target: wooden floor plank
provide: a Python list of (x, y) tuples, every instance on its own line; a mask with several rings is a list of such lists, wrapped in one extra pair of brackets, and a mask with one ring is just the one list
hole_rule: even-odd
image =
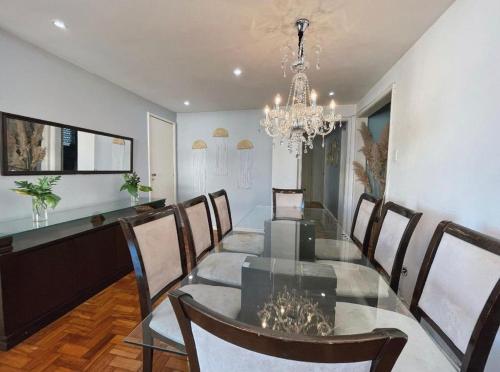
[[(0, 352), (0, 372), (20, 372), (24, 371), (45, 372), (67, 372), (71, 371), (126, 372), (142, 370), (142, 349), (124, 343), (123, 339), (133, 330), (140, 320), (140, 312), (135, 278), (133, 274), (129, 274), (117, 282), (63, 316), (7, 352)], [(154, 371), (181, 372), (188, 370), (186, 359), (169, 353), (154, 352)]]

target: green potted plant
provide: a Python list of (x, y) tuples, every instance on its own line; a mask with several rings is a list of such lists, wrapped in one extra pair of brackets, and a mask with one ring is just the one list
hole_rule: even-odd
[(45, 176), (40, 178), (34, 183), (27, 181), (15, 181), (17, 188), (11, 190), (20, 195), (32, 197), (32, 201), (33, 221), (38, 222), (47, 220), (48, 216), (47, 211), (48, 207), (55, 208), (61, 199), (60, 197), (52, 192), (52, 189), (62, 177), (60, 176), (55, 176), (49, 177)]
[(152, 191), (152, 187), (140, 184), (141, 180), (137, 173), (133, 171), (133, 173), (124, 174), (124, 184), (121, 186), (120, 191), (127, 190), (130, 195), (133, 203), (137, 203), (139, 199), (139, 192), (148, 192)]

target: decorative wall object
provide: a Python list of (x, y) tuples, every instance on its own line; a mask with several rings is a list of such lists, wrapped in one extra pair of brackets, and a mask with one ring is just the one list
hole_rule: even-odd
[(336, 140), (333, 140), (329, 146), (327, 156), (327, 161), (330, 166), (338, 167), (340, 160), (340, 148)]
[(76, 174), (119, 173), (128, 173), (133, 171), (133, 139), (117, 135), (67, 125), (8, 113), (0, 113), (2, 124), (2, 145), (4, 149), (2, 160), (2, 175)]
[(375, 142), (367, 124), (363, 122), (359, 130), (363, 140), (363, 146), (360, 151), (363, 153), (366, 159), (366, 167), (356, 161), (353, 162), (354, 170), (358, 180), (360, 182), (364, 185), (367, 192), (373, 194), (377, 197), (383, 197), (385, 190), (388, 152), (389, 134), (389, 124), (386, 124), (381, 134), (379, 142)]
[(212, 135), (215, 139), (216, 143), (216, 175), (220, 176), (224, 176), (228, 175), (228, 140), (229, 134), (226, 128), (218, 128), (214, 130)]
[(207, 145), (204, 140), (199, 139), (194, 141), (192, 145), (192, 164), (193, 186), (193, 191), (198, 194), (206, 194), (206, 165), (207, 149)]
[(238, 187), (244, 189), (250, 189), (252, 186), (252, 175), (254, 146), (252, 142), (248, 139), (244, 139), (237, 144), (237, 148), (239, 157), (239, 168)]

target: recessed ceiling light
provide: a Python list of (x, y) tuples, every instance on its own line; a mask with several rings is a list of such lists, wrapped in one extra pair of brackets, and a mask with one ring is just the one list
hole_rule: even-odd
[(242, 74), (242, 70), (240, 68), (236, 68), (233, 70), (233, 74), (236, 76), (240, 76)]
[(329, 94), (329, 96), (334, 96), (334, 92), (332, 91), (330, 91)]
[(62, 20), (56, 19), (52, 21), (53, 25), (61, 29), (65, 29), (67, 28), (65, 24)]
[(184, 100), (184, 105), (187, 106), (191, 105), (190, 104), (190, 103), (187, 99), (185, 102)]

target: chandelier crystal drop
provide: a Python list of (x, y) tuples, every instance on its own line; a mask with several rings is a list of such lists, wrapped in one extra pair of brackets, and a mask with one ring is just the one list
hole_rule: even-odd
[[(266, 106), (264, 110), (265, 118), (261, 119), (260, 124), (270, 137), (280, 137), (281, 146), (286, 140), (288, 149), (291, 153), (295, 152), (296, 157), (300, 157), (303, 148), (305, 154), (309, 149), (313, 149), (313, 140), (318, 135), (322, 136), (324, 145), (324, 137), (333, 131), (336, 126), (336, 122), (340, 123), (342, 116), (335, 113), (335, 102), (332, 98), (329, 106), (325, 109), (317, 104), (318, 95), (310, 86), (305, 71), (310, 67), (304, 56), (304, 33), (309, 25), (308, 19), (300, 19), (295, 22), (298, 30), (298, 49), (295, 60), (291, 63), (290, 68), (294, 74), (285, 106), (281, 105), (282, 99), (280, 95), (276, 95), (273, 108)], [(286, 67), (291, 53), (291, 46), (283, 47), (284, 55), (281, 61), (283, 76), (286, 76)], [(317, 44), (314, 49), (317, 58), (316, 67), (319, 71), (319, 55), (322, 48)]]

